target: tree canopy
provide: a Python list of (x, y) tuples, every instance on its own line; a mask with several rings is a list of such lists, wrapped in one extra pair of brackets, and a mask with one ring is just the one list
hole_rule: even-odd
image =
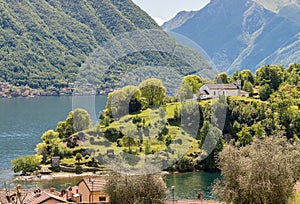
[(39, 168), (40, 164), (41, 164), (42, 158), (41, 156), (33, 155), (28, 155), (24, 157), (22, 156), (11, 161), (11, 162), (13, 166), (13, 170), (15, 173), (20, 172), (25, 173), (29, 172), (31, 173), (35, 171)]
[(293, 197), (295, 181), (298, 179), (300, 167), (300, 148), (299, 143), (292, 144), (283, 138), (269, 137), (263, 140), (255, 139), (252, 144), (240, 148), (228, 144), (219, 155), (219, 166), (221, 170), (222, 179), (216, 182), (213, 189), (214, 194), (222, 201), (235, 204), (249, 204), (253, 203), (262, 204), (278, 203), (287, 204), (292, 197)]
[(164, 104), (165, 95), (166, 91), (165, 87), (163, 85), (161, 80), (153, 78), (150, 78), (140, 83), (139, 88), (143, 97), (145, 98), (149, 106), (157, 105), (161, 105)]
[(166, 194), (166, 187), (164, 182), (159, 175), (141, 175), (129, 176), (123, 175), (116, 173), (110, 175), (108, 180), (105, 186), (105, 191), (109, 194), (110, 198), (110, 203), (114, 204), (133, 203), (158, 204), (162, 204)]

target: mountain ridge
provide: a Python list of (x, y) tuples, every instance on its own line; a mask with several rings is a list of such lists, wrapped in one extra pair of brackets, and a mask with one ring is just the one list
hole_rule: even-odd
[[(250, 0), (237, 1), (237, 0), (230, 1), (212, 0), (207, 6), (197, 12), (194, 16), (178, 27), (171, 30), (170, 31), (183, 35), (194, 41), (205, 50), (220, 71), (226, 71), (232, 73), (240, 69), (246, 68), (253, 71), (259, 67), (266, 64), (280, 64), (287, 65), (290, 63), (300, 61), (298, 55), (295, 51), (299, 45), (299, 38), (300, 26), (293, 21), (269, 10), (260, 4)], [(163, 28), (166, 28), (164, 24)]]

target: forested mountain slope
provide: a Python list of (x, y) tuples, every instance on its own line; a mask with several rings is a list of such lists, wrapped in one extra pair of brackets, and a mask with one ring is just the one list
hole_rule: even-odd
[[(160, 30), (163, 36), (155, 43), (163, 42), (174, 43), (175, 41), (165, 34), (159, 26), (143, 11), (130, 0), (83, 0), (79, 1), (75, 0), (0, 0), (0, 81), (4, 81), (9, 82), (14, 85), (28, 85), (33, 88), (62, 87), (67, 86), (67, 84), (76, 80), (77, 74), (79, 69), (93, 51), (115, 37), (124, 33), (133, 32), (137, 30), (151, 29)], [(146, 63), (159, 59), (162, 64), (166, 64), (166, 60), (157, 51), (156, 54), (150, 56), (146, 53), (133, 55), (129, 60), (125, 58), (120, 61), (118, 65), (123, 67), (133, 65), (138, 66), (141, 60), (138, 58), (143, 58)], [(203, 64), (204, 69), (210, 67), (201, 57), (197, 57), (198, 62)], [(180, 67), (184, 62), (179, 59), (174, 60), (175, 67)], [(110, 75), (109, 79), (113, 78), (116, 79), (115, 75)]]

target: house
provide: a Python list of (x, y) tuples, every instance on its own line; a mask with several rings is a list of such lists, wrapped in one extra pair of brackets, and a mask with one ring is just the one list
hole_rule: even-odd
[(106, 179), (104, 178), (83, 178), (78, 184), (78, 194), (80, 195), (80, 199), (79, 202), (88, 203), (92, 202), (103, 203), (109, 203), (109, 196), (105, 193), (104, 192), (104, 187), (106, 183)]
[(216, 98), (220, 96), (242, 96), (249, 97), (249, 93), (242, 90), (241, 89), (240, 83), (238, 80), (236, 83), (228, 84), (206, 84), (201, 87), (199, 92), (197, 97), (203, 100), (206, 99)]
[(67, 201), (63, 198), (48, 192), (42, 191), (38, 191), (27, 195), (25, 199), (25, 203), (32, 204), (54, 204), (63, 203), (67, 203)]
[[(21, 185), (18, 185), (17, 189), (15, 190), (0, 190), (0, 203), (3, 204), (10, 204), (14, 203), (19, 204), (23, 203), (26, 204), (56, 204), (67, 203), (67, 201), (62, 197), (60, 197), (58, 192), (53, 191), (53, 189), (49, 191), (44, 190), (42, 191), (39, 189), (34, 190), (30, 190), (22, 189)], [(24, 202), (20, 202), (20, 200), (22, 201)]]

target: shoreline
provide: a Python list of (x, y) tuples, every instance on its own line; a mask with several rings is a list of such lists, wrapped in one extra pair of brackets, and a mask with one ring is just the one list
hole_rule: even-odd
[(99, 177), (107, 175), (105, 174), (95, 174), (91, 172), (81, 173), (83, 174), (70, 173), (66, 173), (60, 172), (62, 173), (55, 173), (47, 175), (35, 176), (37, 175), (31, 176), (15, 176), (13, 180), (16, 181), (46, 181), (58, 179), (70, 178), (85, 177)]
[[(46, 181), (58, 179), (70, 178), (87, 177), (100, 177), (109, 175), (106, 173), (100, 174), (96, 174), (92, 172), (86, 172), (81, 174), (71, 173), (67, 173), (62, 172), (58, 173), (54, 173), (47, 175), (35, 176), (37, 175), (27, 176), (21, 176), (19, 175), (14, 177), (13, 180), (16, 181)], [(169, 175), (176, 172), (170, 172), (164, 171), (159, 173), (162, 175)]]

